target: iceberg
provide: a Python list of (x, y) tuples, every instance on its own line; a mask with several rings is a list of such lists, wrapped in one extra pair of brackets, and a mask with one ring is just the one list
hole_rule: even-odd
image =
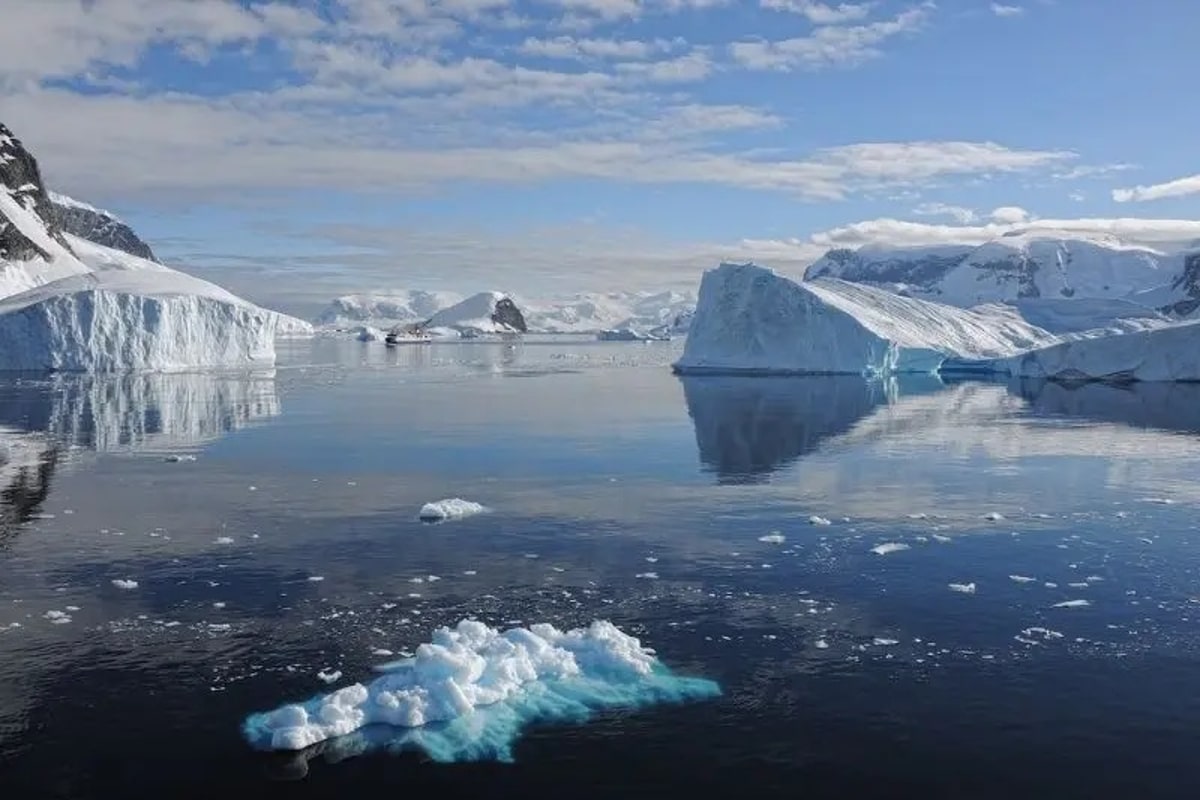
[(999, 304), (965, 310), (902, 296), (878, 288), (827, 278), (800, 283), (753, 264), (723, 264), (703, 275), (697, 307), (683, 354), (673, 368), (680, 374), (839, 374), (876, 375), (937, 372), (947, 360), (965, 363), (1009, 357), (1055, 340), (1054, 335), (1025, 321), (1014, 308)]
[(475, 620), (463, 620), (454, 627), (436, 629), (430, 642), (418, 646), (414, 656), (384, 666), (384, 674), (367, 684), (355, 683), (302, 702), (247, 716), (241, 730), (250, 744), (258, 749), (296, 752), (331, 741), (347, 743), (342, 751), (359, 752), (379, 746), (394, 751), (418, 747), (436, 761), (485, 760), (512, 761), (512, 747), (524, 726), (535, 721), (584, 721), (595, 710), (710, 698), (720, 694), (719, 685), (709, 680), (676, 676), (637, 640), (606, 621), (596, 621), (586, 628), (563, 631), (545, 623), (501, 632)]
[(168, 269), (93, 272), (64, 278), (0, 300), (0, 370), (52, 370), (85, 371), (141, 370), (178, 371), (199, 367), (270, 366), (275, 362), (274, 341), (281, 316), (250, 304), (207, 282)]
[(444, 521), (454, 519), (460, 519), (488, 512), (487, 508), (481, 504), (457, 498), (452, 498), (439, 501), (427, 503), (422, 507), (419, 513), (419, 519), (426, 521)]
[(1031, 350), (990, 365), (994, 371), (1022, 378), (1047, 378), (1072, 381), (1200, 381), (1200, 320), (1166, 325), (1126, 333), (1072, 338)]

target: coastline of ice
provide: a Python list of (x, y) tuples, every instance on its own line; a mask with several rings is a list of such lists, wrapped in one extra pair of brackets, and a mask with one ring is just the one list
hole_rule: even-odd
[[(241, 728), (250, 745), (265, 750), (299, 751), (326, 741), (353, 735), (385, 743), (392, 748), (417, 747), (437, 761), (512, 759), (512, 746), (526, 724), (536, 721), (583, 721), (595, 710), (711, 698), (720, 694), (720, 686), (709, 680), (676, 676), (634, 638), (607, 621), (596, 621), (586, 628), (563, 631), (545, 623), (501, 632), (475, 620), (463, 620), (454, 627), (435, 630), (430, 642), (419, 646), (413, 657), (396, 662), (369, 684), (355, 683), (304, 702), (249, 715)], [(381, 732), (376, 726), (390, 726)]]

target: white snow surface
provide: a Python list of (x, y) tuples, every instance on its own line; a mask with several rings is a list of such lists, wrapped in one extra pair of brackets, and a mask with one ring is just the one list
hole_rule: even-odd
[(423, 520), (435, 521), (456, 519), (460, 519), (488, 512), (488, 508), (478, 503), (457, 498), (452, 498), (424, 504), (419, 513), (419, 518)]
[[(655, 680), (658, 660), (635, 639), (607, 621), (597, 621), (585, 628), (563, 631), (544, 623), (502, 632), (476, 620), (463, 620), (454, 627), (436, 629), (430, 642), (418, 646), (413, 657), (385, 666), (388, 671), (368, 684), (355, 683), (303, 704), (286, 705), (274, 711), (249, 716), (243, 729), (252, 744), (276, 750), (297, 751), (325, 740), (350, 734), (366, 726), (383, 724), (406, 730), (474, 715), (507, 701), (515, 702), (534, 687), (545, 690), (535, 700), (544, 713), (555, 710), (550, 705), (563, 702), (548, 686), (562, 682), (606, 687), (615, 700), (624, 686), (639, 686)], [(582, 690), (565, 702), (577, 705), (585, 698)], [(487, 726), (486, 716), (477, 724)]]
[(489, 291), (473, 295), (454, 305), (436, 312), (428, 321), (428, 328), (450, 328), (461, 331), (468, 330), (486, 333), (496, 333), (513, 332), (512, 327), (492, 321), (492, 316), (495, 312), (497, 303), (510, 296), (501, 292)]
[(47, 191), (47, 195), (53, 203), (66, 207), (76, 208), (106, 216), (115, 221), (122, 221), (119, 217), (111, 212), (76, 199), (53, 191)]
[(383, 292), (345, 295), (334, 299), (315, 321), (321, 325), (344, 326), (351, 323), (370, 323), (378, 328), (427, 320), (443, 309), (450, 307), (462, 301), (462, 296), (454, 292), (397, 289)]
[(1012, 356), (1029, 348), (1056, 341), (1051, 334), (1024, 321), (1012, 307), (998, 304), (967, 310), (900, 296), (879, 288), (829, 279), (799, 283), (753, 264), (723, 264), (703, 276), (697, 309), (683, 354), (675, 366), (682, 373), (886, 374), (904, 372), (935, 373), (947, 358), (966, 361)]

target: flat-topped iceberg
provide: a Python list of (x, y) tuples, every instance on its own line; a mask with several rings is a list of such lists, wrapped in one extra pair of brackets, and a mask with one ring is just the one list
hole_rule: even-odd
[(1056, 340), (1052, 334), (1025, 321), (1014, 307), (999, 304), (963, 309), (900, 296), (882, 289), (829, 278), (799, 283), (754, 264), (725, 264), (705, 274), (685, 350), (674, 368), (680, 373), (773, 374), (851, 374), (936, 373), (947, 359), (965, 363), (1005, 358)]
[(136, 370), (177, 371), (201, 367), (273, 366), (275, 355), (274, 344), (280, 315), (248, 303), (214, 285), (173, 270), (160, 268), (152, 270), (106, 270), (67, 277), (0, 300), (0, 369), (91, 371)]
[(585, 628), (563, 631), (545, 623), (501, 632), (479, 621), (465, 620), (453, 628), (441, 628), (409, 658), (385, 666), (385, 673), (368, 684), (355, 683), (307, 701), (248, 716), (242, 729), (249, 742), (259, 749), (297, 751), (328, 741), (350, 736), (349, 751), (360, 752), (371, 747), (420, 748), (439, 761), (494, 759), (512, 760), (512, 746), (524, 725), (537, 721), (583, 721), (594, 710), (714, 697), (721, 691), (713, 681), (675, 676), (637, 640), (607, 621), (597, 621)]
[(1173, 324), (1122, 333), (1067, 339), (1002, 360), (989, 366), (995, 371), (1017, 377), (1071, 380), (1137, 381), (1200, 381), (1200, 321)]

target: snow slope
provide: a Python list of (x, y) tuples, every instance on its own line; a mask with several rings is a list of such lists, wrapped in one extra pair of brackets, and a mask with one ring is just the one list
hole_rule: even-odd
[(527, 326), (522, 314), (508, 295), (499, 292), (491, 291), (476, 294), (454, 305), (437, 312), (422, 327), (430, 329), (448, 328), (460, 331), (471, 331), (483, 333), (502, 333), (525, 332)]
[(242, 727), (250, 744), (261, 749), (298, 751), (324, 741), (353, 734), (372, 725), (392, 726), (378, 739), (363, 739), (363, 744), (387, 745), (394, 753), (408, 746), (422, 749), (437, 761), (492, 759), (511, 761), (513, 744), (525, 725), (538, 720), (583, 720), (593, 710), (714, 697), (721, 691), (712, 681), (675, 676), (635, 639), (608, 622), (596, 621), (586, 628), (562, 631), (546, 623), (501, 632), (471, 619), (434, 631), (431, 642), (418, 646), (414, 657), (388, 665), (386, 673), (368, 684), (354, 683), (301, 704), (288, 704), (274, 711), (249, 715)]
[(395, 290), (390, 292), (345, 295), (334, 299), (330, 304), (315, 320), (316, 324), (345, 327), (357, 323), (369, 323), (377, 327), (388, 327), (398, 324), (425, 321), (440, 311), (462, 301), (462, 295), (450, 292), (434, 292), (418, 290)]
[(752, 373), (884, 374), (904, 372), (935, 373), (946, 359), (976, 360), (1002, 358), (1055, 340), (1051, 334), (1024, 321), (1013, 308), (999, 304), (966, 310), (905, 297), (877, 288), (830, 279), (798, 283), (755, 265), (724, 264), (706, 273), (701, 284), (698, 305), (684, 352), (674, 369), (681, 373)]
[(1126, 298), (1173, 282), (1183, 268), (1180, 255), (1131, 244), (1111, 236), (1091, 236), (1042, 230), (1008, 234), (978, 246), (950, 245), (936, 247), (864, 248), (857, 251), (833, 250), (806, 270), (807, 278), (830, 277), (897, 288), (912, 295), (962, 307), (993, 302), (1033, 298)]

